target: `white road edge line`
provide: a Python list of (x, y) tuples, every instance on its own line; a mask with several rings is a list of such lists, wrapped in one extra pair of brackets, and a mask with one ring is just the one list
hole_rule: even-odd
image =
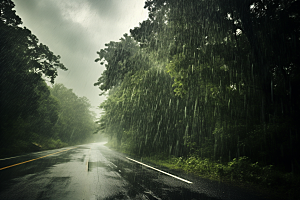
[(14, 156), (16, 157), (12, 157), (0, 159), (0, 161), (5, 160), (16, 158), (20, 157), (22, 156)]
[(187, 183), (191, 184), (193, 183), (189, 181), (184, 179), (168, 173), (163, 171), (150, 166), (135, 160), (127, 157), (125, 158), (127, 159), (137, 163), (152, 169), (160, 172), (167, 175), (182, 181)]
[(17, 156), (5, 158), (0, 159), (0, 161), (5, 160), (13, 159), (16, 158), (24, 156), (28, 156), (30, 154), (35, 154), (44, 153), (46, 151), (50, 151), (48, 150), (43, 150), (45, 151), (33, 152), (29, 153)]
[[(12, 159), (16, 158), (30, 155), (35, 154), (46, 153), (44, 152), (50, 151), (54, 151), (58, 149), (51, 150), (47, 149), (49, 150), (45, 150), (36, 152), (32, 152), (25, 154), (17, 156), (5, 158), (0, 159), (0, 161), (5, 160)], [(62, 149), (66, 149), (68, 147), (64, 148), (60, 148)]]

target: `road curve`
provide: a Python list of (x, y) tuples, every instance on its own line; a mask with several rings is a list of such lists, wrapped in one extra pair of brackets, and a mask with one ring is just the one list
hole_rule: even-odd
[(143, 163), (139, 160), (135, 160), (125, 155), (109, 149), (101, 143), (93, 143), (64, 148), (39, 152), (6, 159), (0, 159), (0, 200), (22, 199), (43, 200), (41, 199), (54, 200), (66, 200), (70, 199), (75, 200), (92, 200), (96, 199), (105, 200), (137, 199), (149, 200), (167, 199), (174, 200), (180, 199), (185, 200), (193, 199), (198, 200), (263, 200), (261, 198), (241, 189), (215, 181), (204, 179), (180, 172), (170, 172), (148, 164)]

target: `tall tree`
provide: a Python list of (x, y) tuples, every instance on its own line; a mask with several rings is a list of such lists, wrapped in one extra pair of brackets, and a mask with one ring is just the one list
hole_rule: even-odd
[(56, 84), (50, 89), (51, 93), (54, 97), (58, 99), (60, 107), (58, 113), (59, 111), (58, 117), (55, 124), (53, 128), (55, 131), (55, 137), (60, 139), (64, 142), (71, 144), (76, 144), (84, 142), (88, 139), (95, 130), (95, 126), (93, 113), (89, 110), (91, 106), (88, 99), (85, 97), (78, 97), (72, 90), (67, 88), (61, 84)]
[(105, 44), (106, 48), (102, 49), (96, 53), (100, 56), (94, 62), (100, 62), (101, 65), (105, 64), (106, 69), (98, 80), (94, 85), (99, 87), (104, 92), (114, 87), (119, 85), (122, 81), (127, 73), (133, 73), (141, 69), (145, 69), (149, 68), (147, 64), (147, 57), (142, 54), (139, 50), (139, 46), (138, 43), (125, 33), (124, 37), (120, 38), (120, 42), (112, 42)]
[[(183, 155), (194, 153), (200, 156), (226, 161), (235, 157), (248, 156), (253, 160), (269, 164), (285, 165), (290, 171), (297, 162), (294, 152), (300, 151), (297, 145), (299, 141), (299, 125), (295, 119), (299, 119), (299, 87), (299, 58), (297, 49), (299, 45), (299, 14), (296, 10), (299, 6), (299, 2), (294, 0), (283, 1), (279, 0), (269, 1), (251, 0), (241, 1), (235, 0), (193, 1), (181, 0), (147, 0), (144, 7), (149, 9), (149, 18), (130, 31), (133, 38), (137, 41), (142, 52), (146, 52), (150, 59), (151, 69), (138, 71), (125, 75), (117, 87), (109, 93), (108, 101), (102, 104), (106, 114), (102, 120), (104, 128), (115, 127), (119, 124), (121, 128), (117, 130), (110, 129), (112, 133), (119, 133), (125, 146), (130, 143), (134, 147), (133, 151), (144, 154), (143, 149), (148, 152), (169, 152), (175, 155), (178, 151)], [(172, 84), (175, 94), (163, 92), (170, 91), (170, 83)], [(174, 146), (170, 138), (179, 143)], [(154, 74), (155, 69), (165, 70)], [(171, 76), (166, 78), (166, 72)], [(162, 140), (165, 145), (160, 146)], [(167, 103), (166, 98), (172, 103)]]
[[(20, 18), (13, 9), (15, 5), (11, 0), (2, 0), (0, 3), (0, 59), (0, 101), (1, 123), (1, 141), (2, 145), (10, 145), (9, 141), (13, 141), (15, 130), (28, 124), (30, 116), (38, 114), (39, 102), (43, 97), (43, 93), (48, 91), (47, 87), (41, 87), (44, 83), (44, 79), (46, 79), (53, 83), (58, 69), (67, 70), (62, 63), (59, 62), (60, 57), (53, 54), (46, 45), (39, 43), (37, 37), (31, 33), (31, 31), (26, 28), (21, 27), (22, 22)], [(24, 135), (28, 134), (28, 132), (23, 134)]]

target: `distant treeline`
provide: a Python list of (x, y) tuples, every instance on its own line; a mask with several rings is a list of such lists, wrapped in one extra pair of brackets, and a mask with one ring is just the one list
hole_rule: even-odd
[(239, 0), (188, 0), (147, 0), (145, 6), (149, 11), (149, 18), (130, 31), (131, 36), (125, 35), (117, 42), (111, 42), (98, 52), (99, 58), (95, 60), (107, 68), (95, 84), (104, 92), (108, 92), (108, 98), (100, 107), (104, 109), (104, 113), (99, 120), (100, 128), (118, 142), (118, 146), (140, 155), (150, 155), (162, 153), (166, 155), (185, 156), (193, 155), (226, 163), (234, 158), (246, 156), (262, 165), (274, 165), (288, 171), (294, 172), (300, 169), (300, 163), (298, 155), (300, 151), (299, 119), (300, 109), (300, 18), (299, 14), (300, 2), (295, 0), (277, 1)]
[[(27, 28), (21, 26), (22, 22), (20, 18), (13, 9), (15, 5), (11, 0), (0, 1), (0, 70), (0, 113), (1, 118), (0, 153), (1, 156), (20, 153), (41, 148), (55, 148), (67, 145), (83, 142), (94, 132), (95, 125), (92, 113), (89, 111), (90, 105), (88, 99), (76, 96), (71, 89), (67, 89), (61, 84), (54, 84), (58, 69), (68, 70), (60, 61), (60, 57), (53, 54), (46, 45), (39, 43), (37, 37), (30, 32)], [(52, 87), (48, 86), (45, 81), (51, 82)]]

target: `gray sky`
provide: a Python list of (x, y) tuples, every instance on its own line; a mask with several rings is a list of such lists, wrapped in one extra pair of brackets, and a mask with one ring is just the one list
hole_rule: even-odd
[(59, 70), (55, 83), (62, 83), (68, 88), (72, 89), (78, 96), (86, 96), (90, 101), (98, 117), (100, 112), (97, 108), (106, 97), (104, 96), (99, 96), (100, 90), (93, 85), (101, 75), (104, 67), (94, 61), (97, 57), (96, 52), (105, 47), (104, 44), (113, 41), (118, 41), (124, 33), (129, 33), (130, 29), (136, 27), (141, 22), (147, 18), (147, 10), (143, 9), (144, 4), (144, 0), (13, 0), (16, 6), (15, 8), (17, 13), (21, 18), (24, 26), (31, 30), (33, 34), (37, 36), (40, 42), (48, 46), (53, 53), (61, 56), (61, 61), (68, 69), (68, 71)]

